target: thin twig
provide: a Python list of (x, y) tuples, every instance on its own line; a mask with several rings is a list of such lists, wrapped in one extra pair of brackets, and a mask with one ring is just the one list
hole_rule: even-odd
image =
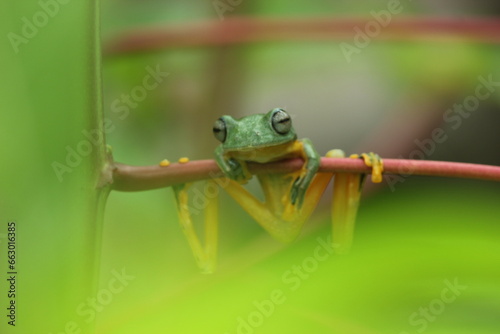
[[(325, 40), (348, 41), (352, 42), (356, 34), (354, 28), (359, 27), (362, 31), (368, 22), (376, 20), (370, 16), (364, 18), (328, 17), (289, 18), (229, 17), (222, 21), (216, 20), (169, 25), (157, 27), (141, 28), (123, 32), (105, 44), (104, 53), (108, 55), (115, 55), (139, 52), (150, 52), (168, 48), (229, 45), (235, 44), (268, 41), (304, 41)], [(500, 20), (494, 18), (472, 17), (394, 17), (388, 25), (380, 28), (381, 33), (376, 35), (377, 40), (402, 41), (416, 40), (435, 41), (451, 41), (464, 40), (474, 42), (496, 44), (500, 43)]]
[[(222, 173), (216, 164), (214, 160), (198, 160), (182, 164), (174, 163), (167, 167), (155, 166), (133, 166), (115, 163), (113, 171), (113, 189), (119, 191), (140, 191), (149, 190), (172, 186), (178, 184), (198, 181), (211, 178), (221, 177)], [(418, 175), (478, 179), (494, 181), (500, 181), (500, 167), (496, 166), (452, 162), (394, 159), (384, 159), (384, 174)], [(322, 158), (319, 172), (331, 172), (371, 173), (371, 169), (365, 165), (361, 159), (339, 158)], [(264, 164), (254, 163), (248, 163), (249, 171), (255, 174), (288, 172), (300, 169), (304, 163), (300, 158)]]

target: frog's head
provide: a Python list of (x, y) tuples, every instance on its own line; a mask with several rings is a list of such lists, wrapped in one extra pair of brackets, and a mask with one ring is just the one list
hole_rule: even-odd
[(292, 141), (296, 139), (296, 134), (292, 126), (291, 118), (286, 111), (280, 108), (276, 108), (266, 113), (247, 116), (240, 119), (236, 119), (226, 115), (219, 118), (214, 124), (213, 131), (214, 135), (222, 144), (225, 150), (251, 150), (251, 149), (277, 145)]

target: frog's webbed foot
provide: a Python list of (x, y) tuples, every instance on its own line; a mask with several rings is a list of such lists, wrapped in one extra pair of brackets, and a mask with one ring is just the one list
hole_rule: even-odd
[(229, 168), (229, 169), (225, 170), (225, 175), (229, 178), (239, 183), (244, 184), (248, 182), (248, 180), (250, 180), (252, 176), (249, 172), (247, 168), (246, 163), (232, 158), (231, 158), (227, 160), (226, 161)]
[[(296, 151), (300, 152), (304, 160), (304, 164), (300, 173), (293, 183), (290, 193), (290, 202), (292, 205), (296, 205), (298, 210), (301, 209), (308, 190), (312, 184), (313, 180), (317, 174), (320, 163), (320, 156), (314, 148), (310, 140), (305, 138), (295, 143)], [(319, 186), (317, 182), (315, 186)]]
[[(360, 200), (362, 188), (365, 178), (365, 174), (355, 173), (336, 173), (334, 181), (334, 191), (332, 205), (332, 217), (333, 247), (337, 253), (344, 253), (348, 252), (352, 243), (355, 222)], [(360, 155), (355, 154), (350, 156), (350, 158), (362, 158), (367, 166), (372, 167), (372, 182), (382, 182), (383, 163), (382, 159), (375, 153), (364, 153)], [(342, 150), (331, 150), (327, 156), (334, 157), (346, 157)]]
[(354, 154), (351, 155), (350, 158), (359, 158), (363, 159), (366, 166), (371, 167), (372, 167), (372, 182), (377, 183), (378, 183), (382, 182), (383, 162), (383, 161), (378, 154), (371, 152), (370, 153)]
[(217, 146), (215, 153), (215, 159), (217, 164), (223, 173), (226, 177), (237, 182), (241, 184), (245, 184), (252, 178), (252, 174), (248, 170), (247, 165), (245, 161), (241, 161), (234, 158), (225, 154), (222, 146)]
[(296, 206), (298, 210), (299, 209), (301, 208), (304, 201), (304, 198), (310, 182), (307, 182), (306, 178), (304, 176), (300, 176), (295, 179), (295, 180), (292, 186), (292, 188), (290, 192), (290, 200), (291, 204)]

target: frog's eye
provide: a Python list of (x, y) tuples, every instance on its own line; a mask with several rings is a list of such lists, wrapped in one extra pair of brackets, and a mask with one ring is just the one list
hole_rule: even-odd
[(277, 110), (273, 113), (271, 121), (273, 129), (278, 133), (281, 134), (285, 134), (289, 132), (291, 130), (292, 124), (290, 116), (282, 109), (275, 109)]
[(226, 125), (223, 119), (222, 118), (218, 118), (220, 119), (216, 120), (213, 126), (213, 131), (215, 138), (221, 142), (224, 142), (226, 138), (227, 131), (226, 129)]

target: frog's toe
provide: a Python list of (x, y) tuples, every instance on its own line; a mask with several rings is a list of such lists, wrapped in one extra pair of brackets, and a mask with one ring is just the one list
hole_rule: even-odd
[(229, 160), (228, 161), (229, 169), (226, 174), (227, 174), (228, 177), (234, 180), (237, 180), (243, 177), (243, 172), (241, 164), (236, 160), (232, 159), (231, 159)]
[(241, 174), (236, 171), (237, 170), (232, 169), (230, 170), (226, 173), (226, 176), (233, 180), (238, 181), (240, 175)]
[(307, 188), (304, 184), (304, 179), (299, 177), (294, 183), (291, 190), (290, 195), (290, 201), (292, 205), (297, 205), (298, 209), (302, 206)]
[(238, 182), (239, 183), (244, 184), (248, 182), (248, 180), (250, 180), (252, 176), (247, 169), (246, 164), (240, 162), (234, 159), (229, 159), (228, 162), (230, 169), (226, 172), (226, 176)]
[(297, 187), (293, 186), (290, 192), (290, 202), (293, 206), (294, 205), (297, 203), (298, 194), (298, 190)]
[(384, 167), (383, 165), (383, 161), (378, 154), (371, 152), (369, 153), (362, 153), (361, 155), (355, 154), (351, 155), (350, 158), (362, 158), (366, 166), (371, 167), (372, 167), (372, 182), (377, 183), (383, 182), (382, 181), (382, 175)]

